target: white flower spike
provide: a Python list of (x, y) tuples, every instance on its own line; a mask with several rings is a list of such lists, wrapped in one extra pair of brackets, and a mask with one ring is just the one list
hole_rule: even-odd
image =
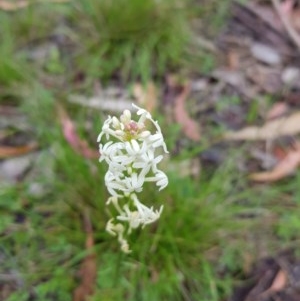
[[(148, 207), (139, 201), (137, 194), (143, 190), (143, 186), (145, 182), (155, 182), (160, 191), (168, 185), (168, 179), (165, 173), (157, 168), (157, 164), (163, 159), (162, 155), (156, 154), (160, 148), (164, 153), (168, 152), (158, 121), (154, 121), (150, 113), (144, 109), (132, 104), (133, 108), (137, 110), (138, 121), (132, 120), (132, 114), (129, 110), (125, 110), (119, 119), (114, 116), (109, 116), (103, 125), (102, 130), (98, 137), (100, 156), (99, 162), (105, 161), (108, 165), (108, 169), (105, 177), (105, 181), (108, 191), (111, 195), (106, 204), (113, 207), (114, 211), (113, 217), (107, 222), (106, 229), (111, 235), (116, 236), (120, 244), (121, 250), (126, 253), (130, 253), (129, 245), (125, 237), (131, 233), (134, 228), (143, 227), (158, 220), (164, 207), (162, 205), (159, 210), (154, 210), (153, 207)], [(103, 143), (104, 136), (107, 141)]]

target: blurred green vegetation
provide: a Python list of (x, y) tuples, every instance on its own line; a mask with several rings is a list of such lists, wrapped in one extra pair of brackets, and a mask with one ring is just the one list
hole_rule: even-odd
[[(92, 109), (75, 107), (66, 103), (67, 94), (82, 91), (90, 94), (95, 79), (104, 82), (121, 78), (122, 82), (128, 85), (137, 79), (145, 81), (155, 77), (158, 81), (168, 72), (179, 70), (207, 72), (214, 66), (214, 55), (202, 49), (195, 53), (190, 51), (189, 47), (196, 35), (204, 32), (211, 37), (218, 31), (226, 19), (230, 1), (192, 1), (126, 0), (110, 1), (83, 0), (60, 3), (32, 3), (26, 8), (11, 12), (0, 11), (0, 97), (1, 105), (16, 105), (26, 114), (43, 154), (38, 163), (38, 174), (14, 185), (0, 185), (0, 287), (8, 284), (10, 293), (6, 300), (11, 301), (47, 300), (65, 301), (72, 300), (72, 294), (79, 283), (78, 270), (87, 253), (84, 246), (86, 237), (83, 227), (83, 211), (89, 209), (94, 233), (98, 267), (96, 290), (89, 300), (173, 300), (223, 300), (229, 295), (235, 280), (234, 275), (243, 275), (243, 261), (246, 255), (254, 261), (258, 255), (256, 233), (265, 230), (265, 235), (257, 239), (265, 240), (266, 247), (270, 252), (274, 251), (284, 242), (293, 243), (300, 226), (299, 217), (299, 174), (295, 181), (287, 181), (279, 185), (249, 187), (246, 176), (236, 172), (236, 163), (245, 149), (239, 148), (228, 156), (228, 160), (218, 168), (210, 170), (202, 169), (200, 178), (187, 177), (175, 172), (168, 172), (170, 184), (161, 194), (149, 186), (143, 193), (144, 203), (164, 204), (164, 211), (158, 223), (134, 234), (131, 243), (134, 252), (129, 255), (120, 254), (118, 243), (104, 231), (108, 215), (105, 209), (105, 203), (108, 196), (104, 183), (105, 166), (97, 161), (84, 158), (73, 150), (63, 137), (56, 109), (57, 103), (65, 105), (81, 136), (97, 149), (96, 139), (106, 115)], [(163, 126), (163, 130), (171, 153), (175, 151), (180, 132), (178, 127)], [(170, 169), (183, 158), (188, 160), (197, 156), (202, 145), (187, 148), (169, 161)], [(36, 181), (47, 189), (42, 198), (31, 194), (31, 184)], [(292, 205), (284, 207), (281, 203), (282, 196), (288, 196)], [(253, 105), (248, 120), (254, 120), (258, 109)], [(237, 98), (226, 98), (225, 105), (239, 102)], [(201, 24), (199, 33), (192, 25), (195, 20)], [(13, 280), (5, 282), (5, 275), (12, 275)], [(165, 124), (164, 116), (154, 116)], [(87, 121), (92, 125), (87, 129)], [(270, 236), (277, 239), (268, 240)]]

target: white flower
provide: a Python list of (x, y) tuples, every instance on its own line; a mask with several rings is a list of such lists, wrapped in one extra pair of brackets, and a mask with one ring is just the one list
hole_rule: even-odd
[(127, 204), (123, 206), (124, 211), (121, 215), (117, 216), (117, 219), (121, 221), (127, 221), (129, 224), (129, 232), (131, 232), (131, 229), (134, 229), (139, 227), (142, 221), (138, 211), (130, 211), (128, 204)]
[(110, 128), (110, 126), (113, 122), (113, 117), (112, 119), (109, 115), (108, 118), (104, 123), (102, 130), (97, 139), (97, 142), (100, 142), (102, 138), (103, 135), (105, 135), (107, 140), (108, 138), (109, 140), (110, 135), (118, 139), (122, 138), (123, 132), (124, 131), (118, 130), (114, 130)]
[(129, 253), (133, 252), (129, 249), (129, 245), (127, 241), (128, 240), (122, 239), (120, 240), (119, 241), (121, 245), (121, 250), (125, 253)]
[(126, 253), (130, 253), (132, 251), (129, 249), (129, 245), (126, 239), (124, 239), (124, 233), (125, 229), (123, 225), (120, 223), (115, 224), (113, 223), (113, 219), (110, 219), (107, 224), (106, 227), (107, 232), (114, 236), (118, 236), (118, 241), (120, 242), (121, 246), (121, 250)]
[(165, 173), (159, 170), (158, 169), (154, 177), (151, 177), (145, 178), (146, 181), (151, 182), (156, 182), (156, 185), (160, 187), (159, 190), (159, 191), (166, 187), (168, 184), (168, 179)]
[(135, 194), (132, 194), (131, 197), (134, 202), (134, 203), (137, 208), (141, 222), (142, 223), (144, 227), (147, 223), (148, 224), (155, 222), (160, 216), (162, 212), (163, 208), (163, 206), (161, 206), (159, 211), (155, 210), (154, 212), (153, 207), (149, 208), (140, 202)]
[[(130, 234), (132, 230), (154, 222), (159, 218), (163, 209), (162, 205), (158, 211), (146, 206), (140, 202), (136, 194), (142, 191), (145, 182), (155, 182), (160, 190), (166, 187), (168, 183), (168, 179), (165, 173), (158, 169), (158, 164), (162, 161), (163, 157), (161, 154), (157, 155), (158, 149), (162, 149), (166, 154), (168, 151), (160, 127), (153, 119), (149, 112), (133, 104), (133, 108), (137, 109), (138, 121), (132, 120), (132, 115), (129, 110), (125, 110), (119, 118), (109, 116), (103, 125), (102, 130), (98, 137), (100, 157), (99, 162), (105, 161), (109, 167), (104, 178), (108, 191), (111, 195), (107, 202), (107, 205), (113, 205), (118, 214), (107, 222), (106, 230), (112, 235), (117, 236), (123, 252), (130, 252), (128, 243), (124, 236)], [(104, 136), (108, 142), (103, 143)], [(152, 128), (146, 125), (153, 124)]]
[(121, 215), (117, 216), (117, 220), (121, 221), (125, 221), (128, 222), (129, 226), (128, 233), (130, 234), (132, 229), (138, 228), (140, 226), (144, 227), (146, 225), (155, 222), (160, 216), (163, 209), (163, 206), (161, 206), (159, 211), (155, 210), (154, 212), (153, 207), (149, 208), (141, 203), (138, 199), (135, 199), (135, 204), (138, 210), (130, 211), (128, 204), (124, 205), (124, 210)]
[(115, 236), (117, 235), (116, 226), (113, 222), (114, 219), (113, 218), (109, 220), (106, 225), (106, 231), (110, 233), (111, 235)]
[(122, 210), (119, 205), (118, 202), (118, 197), (114, 196), (110, 197), (106, 203), (108, 206), (111, 202), (113, 204), (117, 211), (121, 214), (122, 214)]
[(160, 131), (156, 133), (157, 134), (151, 135), (146, 138), (147, 144), (150, 147), (157, 148), (161, 146), (163, 147), (165, 153), (168, 153), (163, 137)]
[(131, 120), (131, 112), (128, 110), (124, 110), (123, 114), (120, 116), (121, 123), (124, 124), (128, 124)]

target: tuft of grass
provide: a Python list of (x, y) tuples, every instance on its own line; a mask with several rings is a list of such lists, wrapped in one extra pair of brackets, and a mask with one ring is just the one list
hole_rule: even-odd
[[(104, 183), (105, 165), (92, 160), (88, 160), (77, 154), (65, 141), (60, 130), (58, 122), (51, 122), (51, 117), (39, 119), (34, 109), (32, 115), (34, 122), (40, 126), (40, 138), (44, 145), (49, 145), (48, 155), (54, 159), (54, 166), (48, 164), (45, 160), (41, 170), (53, 168), (54, 178), (39, 175), (39, 181), (48, 187), (48, 193), (42, 199), (31, 196), (28, 192), (29, 181), (20, 186), (18, 191), (11, 189), (6, 190), (4, 198), (6, 216), (22, 215), (26, 222), (19, 224), (13, 219), (2, 227), (2, 231), (6, 231), (10, 224), (14, 225), (8, 235), (1, 238), (1, 254), (6, 254), (4, 270), (8, 272), (15, 269), (22, 280), (23, 285), (18, 287), (9, 297), (8, 301), (34, 299), (41, 300), (71, 300), (71, 295), (78, 284), (76, 276), (81, 260), (87, 255), (84, 249), (85, 235), (82, 224), (82, 213), (86, 208), (90, 210), (94, 232), (98, 271), (95, 294), (91, 296), (91, 300), (166, 300), (221, 300), (228, 296), (233, 284), (232, 275), (242, 275), (245, 254), (255, 254), (258, 242), (265, 240), (276, 227), (273, 222), (266, 222), (269, 212), (276, 212), (270, 207), (274, 198), (278, 198), (282, 191), (300, 193), (293, 183), (276, 189), (272, 187), (265, 189), (249, 189), (245, 178), (236, 172), (235, 162), (240, 155), (240, 150), (208, 177), (204, 171), (200, 180), (196, 181), (191, 178), (183, 178), (179, 174), (169, 173), (170, 184), (164, 191), (159, 193), (150, 185), (146, 186), (141, 198), (145, 203), (157, 206), (164, 203), (164, 210), (160, 220), (156, 223), (136, 232), (131, 238), (132, 254), (128, 255), (121, 254), (116, 240), (105, 232), (105, 224), (109, 217), (105, 204), (108, 195)], [(36, 96), (31, 99), (31, 106), (38, 100), (43, 102), (48, 111), (54, 98), (41, 88), (35, 87)], [(79, 128), (85, 123), (86, 116), (91, 117), (90, 112), (74, 112), (72, 116)], [(286, 220), (282, 213), (282, 221), (288, 224), (286, 231), (295, 231), (295, 221)], [(89, 134), (96, 139), (100, 126), (99, 119)], [(266, 234), (260, 234), (264, 225)], [(207, 259), (216, 251), (212, 259)], [(279, 231), (285, 237), (291, 237)], [(51, 123), (52, 130), (48, 131)], [(42, 135), (48, 130), (47, 135)]]
[(11, 24), (12, 26), (12, 20), (6, 15), (2, 12), (0, 12), (1, 25), (0, 34), (1, 45), (0, 46), (0, 55), (2, 59), (0, 61), (0, 87), (7, 87), (13, 83), (18, 82), (25, 79), (24, 70), (26, 70), (25, 66), (27, 66), (25, 62), (21, 57), (16, 55), (16, 38), (13, 34)]
[[(133, 0), (129, 1), (123, 0), (115, 1), (103, 0), (105, 1), (85, 0), (76, 5), (78, 13), (74, 21), (81, 31), (86, 33), (82, 42), (83, 52), (87, 54), (78, 57), (79, 65), (87, 67), (89, 74), (100, 76), (107, 79), (118, 70), (125, 79), (139, 77), (146, 79), (154, 75), (163, 75), (167, 68), (174, 67), (180, 65), (185, 48), (190, 37), (189, 24), (187, 10), (187, 5), (188, 1), (183, 1), (175, 3), (174, 1), (161, 1), (147, 0), (143, 1)], [(76, 20), (81, 20), (77, 25)], [(90, 60), (91, 55), (94, 59)]]
[[(130, 241), (133, 251), (130, 255), (121, 254), (116, 240), (105, 232), (105, 225), (109, 217), (105, 204), (108, 196), (104, 183), (105, 164), (100, 164), (95, 160), (88, 160), (77, 154), (65, 140), (62, 134), (59, 123), (55, 116), (55, 96), (38, 85), (32, 85), (30, 97), (22, 90), (23, 96), (29, 99), (23, 106), (32, 123), (36, 125), (37, 137), (46, 150), (46, 158), (52, 158), (52, 165), (42, 159), (40, 168), (45, 171), (51, 169), (53, 176), (49, 178), (49, 173), (37, 173), (38, 180), (48, 191), (42, 198), (32, 196), (28, 193), (32, 178), (17, 188), (10, 188), (2, 198), (5, 212), (0, 231), (7, 231), (10, 225), (14, 225), (9, 235), (1, 238), (1, 253), (7, 254), (4, 269), (10, 271), (16, 268), (24, 284), (16, 289), (7, 300), (29, 300), (28, 291), (35, 298), (43, 300), (69, 300), (72, 293), (78, 284), (76, 276), (81, 261), (87, 253), (84, 248), (85, 236), (82, 223), (82, 216), (85, 209), (89, 209), (94, 232), (98, 271), (96, 289), (95, 293), (91, 300), (168, 300), (220, 300), (229, 295), (233, 281), (228, 275), (241, 275), (244, 269), (243, 265), (245, 254), (254, 254), (258, 257), (257, 242), (266, 239), (272, 232), (277, 233), (285, 239), (297, 239), (290, 234), (298, 227), (294, 220), (286, 220), (284, 213), (280, 214), (281, 222), (278, 227), (269, 217), (278, 209), (270, 204), (283, 192), (294, 191), (296, 197), (299, 191), (294, 184), (283, 185), (277, 189), (273, 187), (266, 189), (249, 188), (246, 179), (236, 172), (236, 162), (244, 150), (242, 148), (229, 156), (228, 160), (208, 176), (205, 170), (197, 181), (191, 178), (181, 177), (179, 173), (168, 173), (170, 185), (163, 191), (157, 194), (155, 187), (147, 184), (141, 198), (147, 204), (153, 204), (155, 208), (164, 203), (164, 211), (159, 221), (134, 234)], [(91, 145), (97, 146), (95, 141), (101, 126), (99, 115), (87, 110), (70, 110), (71, 115), (83, 137), (91, 137)], [(168, 139), (170, 130), (170, 145), (177, 135), (171, 127), (166, 127), (164, 135)], [(93, 122), (90, 132), (86, 132), (84, 125), (88, 119)], [(25, 223), (18, 224), (14, 218), (21, 215)], [(190, 155), (186, 154), (185, 159), (195, 156), (191, 148)], [(61, 285), (58, 293), (53, 294), (58, 284)], [(263, 225), (267, 228), (262, 236), (261, 229)], [(270, 242), (270, 249), (279, 243)], [(53, 274), (53, 266), (59, 267)], [(167, 164), (175, 164), (174, 159)], [(217, 254), (209, 258), (216, 250)]]
[[(14, 205), (6, 207), (6, 215), (13, 218), (3, 226), (1, 231), (6, 231), (10, 224), (14, 225), (9, 234), (1, 238), (1, 253), (7, 254), (4, 269), (7, 273), (16, 268), (23, 284), (15, 289), (8, 300), (27, 300), (31, 298), (39, 300), (69, 300), (77, 284), (76, 277), (80, 262), (85, 255), (84, 245), (85, 237), (82, 222), (82, 213), (87, 207), (90, 211), (94, 230), (95, 245), (98, 261), (98, 276), (96, 291), (92, 299), (96, 300), (100, 297), (104, 300), (153, 300), (157, 299), (180, 300), (185, 297), (203, 299), (215, 296), (217, 292), (205, 287), (206, 283), (212, 281), (205, 255), (206, 250), (218, 244), (220, 229), (224, 229), (230, 221), (230, 215), (223, 206), (223, 201), (229, 196), (231, 178), (224, 182), (223, 178), (229, 173), (227, 169), (219, 170), (214, 180), (204, 181), (200, 185), (188, 178), (181, 178), (180, 175), (170, 174), (170, 186), (162, 193), (157, 193), (155, 188), (150, 185), (145, 188), (142, 198), (145, 203), (165, 206), (164, 212), (159, 222), (135, 233), (131, 242), (133, 252), (130, 256), (121, 255), (117, 241), (105, 232), (105, 224), (109, 218), (105, 204), (108, 196), (104, 183), (105, 166), (95, 161), (88, 160), (77, 154), (66, 142), (62, 135), (59, 123), (53, 119), (54, 113), (53, 109), (54, 101), (52, 95), (39, 86), (33, 86), (31, 99), (23, 108), (37, 128), (38, 138), (44, 146), (48, 145), (45, 157), (52, 158), (53, 164), (49, 164), (46, 159), (41, 161), (40, 169), (45, 171), (51, 169), (54, 176), (50, 178), (48, 172), (44, 174), (36, 173), (36, 179), (32, 178), (20, 186), (18, 190), (7, 190), (4, 204), (11, 204), (8, 199), (14, 199)], [(35, 180), (47, 188), (47, 194), (39, 198), (29, 194), (30, 183)], [(74, 112), (73, 118), (77, 120), (78, 129), (86, 121), (83, 112)], [(95, 140), (98, 133), (96, 122), (91, 133)], [(38, 115), (35, 106), (43, 106), (44, 114)], [(15, 220), (15, 216), (22, 216), (22, 221), (19, 225)], [(206, 268), (206, 275), (203, 279), (203, 272)]]

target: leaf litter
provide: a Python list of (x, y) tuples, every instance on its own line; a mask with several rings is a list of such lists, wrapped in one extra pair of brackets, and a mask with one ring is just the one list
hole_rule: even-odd
[(133, 94), (139, 106), (144, 107), (148, 112), (153, 113), (157, 107), (158, 101), (158, 96), (157, 89), (155, 85), (152, 81), (150, 81), (146, 84), (145, 88), (142, 84), (136, 82), (133, 86)]
[(73, 149), (79, 154), (86, 158), (91, 158), (89, 159), (98, 158), (99, 156), (99, 152), (94, 149), (93, 149), (88, 145), (87, 141), (84, 140), (79, 137), (76, 131), (76, 127), (74, 123), (70, 118), (65, 110), (61, 105), (57, 105), (58, 114), (62, 127), (63, 134), (66, 140)]
[(253, 267), (252, 271), (248, 273), (247, 278), (242, 285), (236, 286), (233, 294), (230, 299), (230, 301), (267, 301), (271, 300), (282, 301), (295, 301), (299, 300), (300, 296), (298, 289), (298, 285), (300, 280), (299, 275), (295, 273), (295, 269), (299, 269), (300, 264), (295, 255), (295, 250), (282, 251), (277, 257), (267, 257), (263, 258)]
[(250, 174), (249, 178), (252, 180), (259, 182), (273, 182), (281, 179), (294, 173), (296, 170), (300, 165), (300, 143), (298, 142), (294, 144), (294, 145), (291, 149), (287, 151), (286, 155), (272, 170), (264, 172), (254, 173)]
[(200, 129), (199, 125), (192, 119), (191, 118), (187, 112), (185, 107), (187, 99), (190, 93), (190, 86), (189, 84), (185, 84), (181, 92), (175, 99), (174, 117), (176, 122), (182, 126), (182, 129), (185, 135), (190, 139), (194, 141), (200, 141), (201, 138)]
[(295, 135), (300, 133), (300, 110), (286, 117), (278, 118), (279, 119), (269, 121), (261, 127), (254, 126), (250, 126), (234, 132), (228, 132), (224, 134), (224, 139), (231, 140), (264, 140), (275, 139), (282, 136), (289, 135)]
[[(196, 79), (189, 79), (190, 85), (181, 85), (177, 83), (172, 87), (167, 84), (165, 88), (171, 90), (167, 96), (171, 109), (166, 115), (166, 118), (181, 125), (184, 136), (194, 142), (201, 142), (211, 121), (227, 129), (240, 128), (240, 124), (246, 121), (246, 114), (253, 103), (258, 99), (258, 114), (255, 119), (266, 118), (265, 124), (261, 126), (246, 127), (236, 131), (226, 131), (224, 136), (225, 142), (229, 144), (232, 140), (239, 141), (243, 140), (256, 142), (256, 140), (266, 141), (275, 140), (282, 136), (293, 136), (300, 133), (300, 114), (297, 110), (299, 105), (299, 81), (294, 79), (298, 76), (300, 66), (296, 59), (294, 42), (290, 34), (286, 34), (285, 28), (273, 7), (259, 1), (252, 1), (246, 4), (234, 3), (232, 11), (233, 15), (226, 33), (218, 39), (219, 45), (213, 45), (216, 53), (223, 53), (227, 60), (223, 66), (219, 66), (209, 75), (200, 74)], [(70, 95), (69, 101), (88, 107), (95, 108), (102, 111), (121, 111), (130, 107), (133, 99), (153, 110), (159, 106), (156, 97), (160, 96), (158, 88), (151, 83), (144, 85), (136, 84), (133, 90), (134, 99), (123, 89), (116, 88), (113, 93), (108, 89), (101, 90), (90, 98), (84, 95)], [(270, 156), (278, 159), (273, 165), (271, 170), (265, 173), (251, 173), (250, 178), (268, 182), (275, 181), (292, 174), (299, 165), (298, 161), (299, 151), (298, 146), (294, 146), (284, 151), (281, 157), (271, 153)], [(71, 120), (66, 111), (62, 108), (58, 110), (64, 136), (69, 145), (79, 154), (84, 157), (90, 158), (99, 157), (98, 152), (93, 150), (77, 133), (75, 121)], [(96, 277), (96, 264), (94, 256), (87, 256), (80, 267), (81, 282), (74, 293), (74, 301), (86, 300), (93, 291)], [(267, 273), (268, 277), (260, 281), (260, 285), (265, 284), (260, 293), (269, 292), (273, 294), (284, 291), (289, 285), (287, 277), (288, 272), (277, 265), (275, 270)], [(285, 93), (282, 98), (283, 104), (281, 108), (277, 108), (267, 114), (264, 98), (269, 92), (280, 95), (284, 88)], [(224, 109), (224, 97), (235, 95), (241, 102), (237, 104), (230, 104)], [(88, 226), (85, 249), (89, 250), (93, 248), (92, 231)], [(289, 7), (284, 13), (289, 17), (296, 15), (297, 9)], [(248, 300), (257, 300), (262, 296), (253, 294), (251, 298), (246, 298), (231, 299), (237, 301)], [(223, 144), (212, 146), (217, 152), (224, 153)], [(282, 117), (289, 109), (297, 111), (288, 116)], [(233, 122), (233, 117), (240, 115), (238, 124)], [(291, 4), (294, 1), (283, 1), (281, 6)], [(297, 28), (295, 17), (291, 25)], [(266, 274), (261, 274), (256, 280), (262, 279)], [(189, 114), (191, 104), (193, 117)], [(242, 109), (235, 112), (234, 106)], [(292, 66), (296, 70), (287, 70)], [(219, 166), (221, 160), (215, 160)], [(267, 55), (271, 52), (272, 60)], [(291, 105), (286, 110), (285, 104)], [(258, 155), (263, 159), (263, 154)], [(217, 113), (213, 116), (212, 112)]]

